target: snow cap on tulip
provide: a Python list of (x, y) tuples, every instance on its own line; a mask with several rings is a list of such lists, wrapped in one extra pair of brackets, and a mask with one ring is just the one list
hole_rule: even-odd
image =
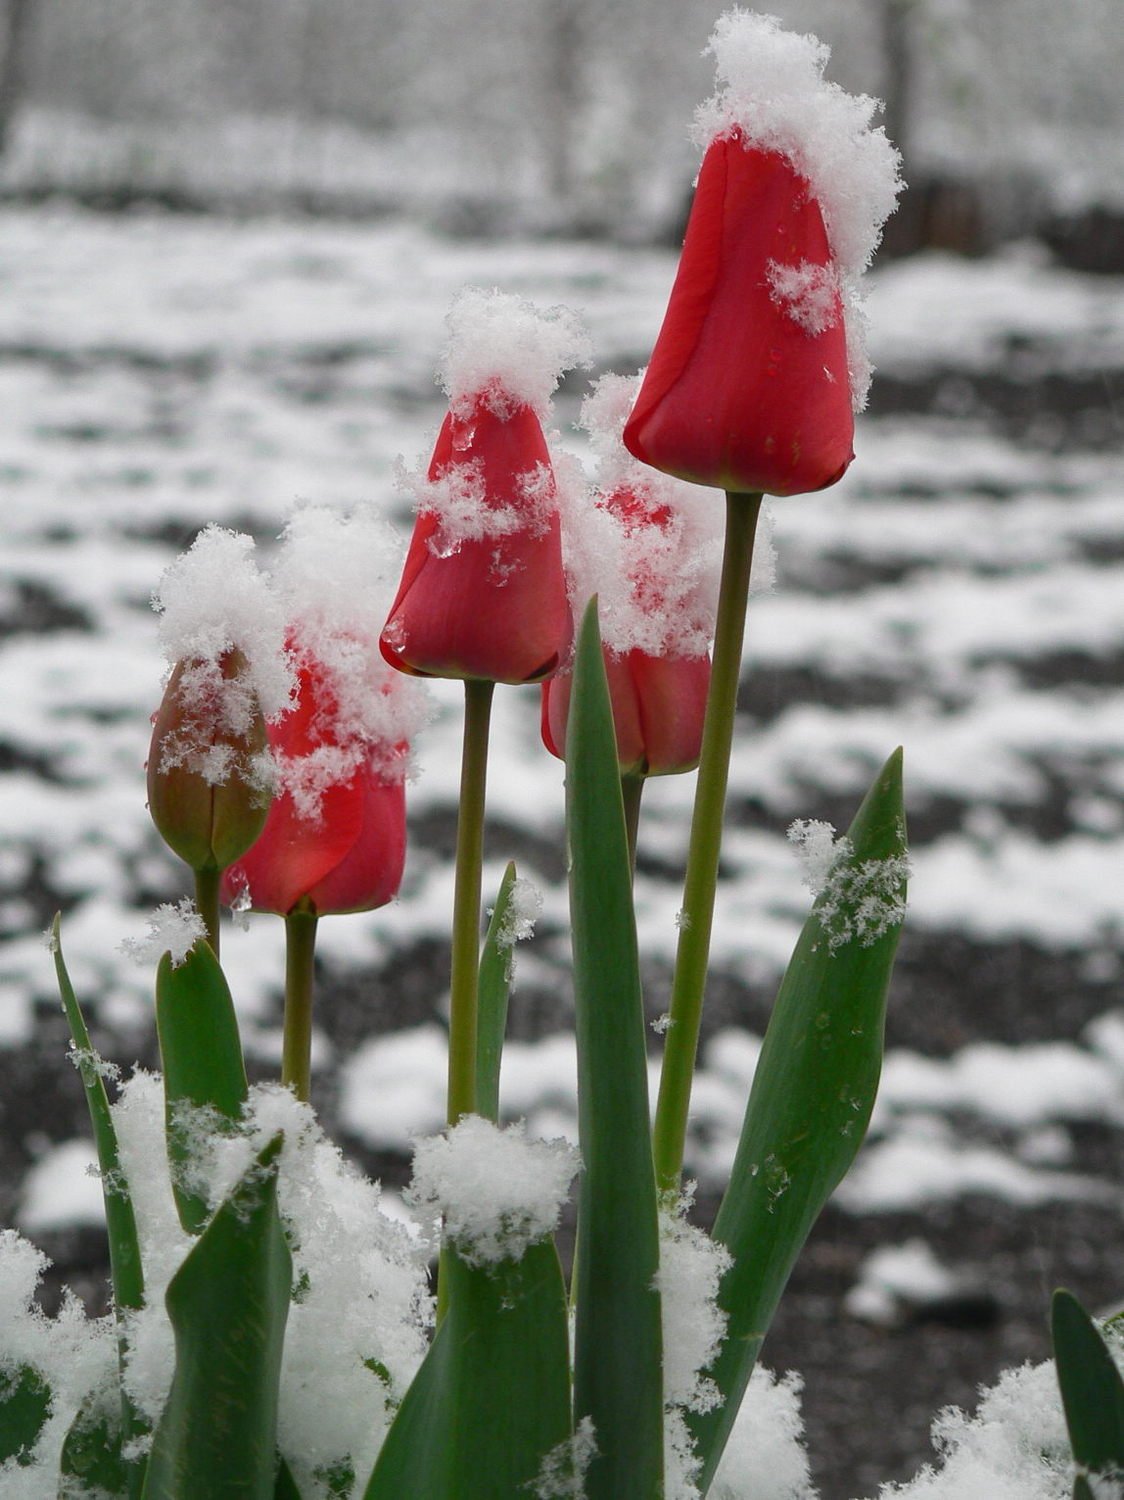
[(791, 494), (821, 488), (840, 478), (852, 458), (853, 412), (864, 405), (870, 380), (858, 284), (900, 190), (899, 156), (881, 128), (871, 128), (877, 101), (848, 94), (822, 77), (830, 51), (814, 38), (785, 32), (774, 18), (735, 10), (720, 19), (710, 42), (720, 80), (717, 92), (697, 113), (695, 137), (705, 150), (675, 286), (639, 399), (624, 435), (630, 451), (647, 463), (698, 483), (744, 492)]
[(425, 475), (403, 475), (416, 500), (417, 519), (399, 588), (382, 634), (383, 656), (399, 670), (413, 674), (517, 683), (544, 678), (556, 670), (569, 644), (571, 625), (562, 561), (556, 482), (541, 423), (549, 414), (550, 398), (565, 368), (588, 358), (588, 341), (573, 315), (560, 308), (542, 314), (522, 299), (472, 288), (459, 296), (449, 316), (450, 337), (442, 372), (450, 406)]
[(284, 915), (298, 906), (317, 915), (373, 909), (394, 898), (401, 879), (405, 854), (405, 780), (409, 767), (409, 743), (428, 714), (423, 688), (389, 669), (378, 650), (378, 631), (397, 558), (391, 533), (377, 518), (363, 510), (345, 518), (321, 506), (298, 510), (285, 529), (274, 573), (274, 586), (288, 621), (287, 649), (299, 684), (294, 705), (267, 726), (274, 765), (275, 795), (263, 833), (250, 850), (227, 873), (223, 890), (228, 901)]
[(253, 539), (210, 525), (164, 574), (153, 597), (170, 676), (154, 725), (147, 769), (149, 810), (166, 843), (196, 871), (223, 869), (247, 849), (261, 832), (269, 802), (270, 763), (266, 747), (265, 717), (284, 708), (293, 690), (293, 675), (284, 650), (283, 617), (266, 579), (255, 564)]

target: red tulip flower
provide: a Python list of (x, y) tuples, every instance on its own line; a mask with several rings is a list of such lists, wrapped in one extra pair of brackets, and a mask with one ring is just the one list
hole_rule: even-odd
[(854, 426), (842, 297), (821, 209), (808, 182), (782, 153), (750, 147), (739, 130), (712, 141), (702, 163), (676, 281), (636, 406), (623, 434), (626, 447), (643, 462), (693, 482), (736, 492), (784, 495), (818, 490), (839, 480), (851, 461)]
[(224, 898), (236, 904), (247, 897), (251, 909), (286, 915), (298, 907), (315, 915), (367, 911), (387, 904), (396, 894), (402, 878), (406, 844), (403, 746), (341, 745), (336, 723), (338, 706), (328, 673), (308, 659), (298, 670), (298, 696), (295, 708), (268, 726), (269, 742), (279, 768), (279, 786), (263, 830), (251, 849), (227, 871), (223, 885)]
[(428, 488), (423, 497), (399, 589), (381, 637), (382, 655), (396, 668), (417, 675), (518, 683), (542, 680), (556, 670), (570, 643), (571, 625), (553, 473), (545, 438), (535, 412), (525, 403), (497, 411), (487, 396), (480, 396), (464, 414), (451, 410), (444, 420), (428, 471)]
[(453, 304), (443, 377), (450, 404), (425, 479), (417, 483), (418, 515), (401, 582), (379, 643), (387, 662), (415, 675), (510, 683), (538, 681), (551, 675), (566, 655), (572, 630), (562, 552), (555, 480), (542, 426), (562, 370), (587, 358), (587, 339), (573, 317), (562, 308), (542, 313), (528, 303), (501, 293), (468, 288)]

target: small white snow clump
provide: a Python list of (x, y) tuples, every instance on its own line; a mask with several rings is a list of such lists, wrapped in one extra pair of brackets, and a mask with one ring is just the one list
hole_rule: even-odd
[[(779, 1380), (759, 1364), (753, 1371), (716, 1476), (708, 1494), (709, 1500), (816, 1500), (817, 1492), (811, 1480), (807, 1451), (804, 1446), (800, 1399), (803, 1379), (792, 1371)], [(982, 1491), (971, 1500), (981, 1500)]]
[[(866, 354), (859, 278), (869, 264), (903, 185), (900, 178), (901, 157), (881, 127), (871, 126), (880, 102), (866, 95), (851, 95), (823, 77), (831, 49), (814, 37), (786, 31), (775, 17), (735, 9), (720, 17), (707, 47), (716, 59), (717, 92), (697, 110), (693, 138), (704, 150), (713, 140), (739, 131), (748, 147), (782, 154), (808, 182), (821, 209), (837, 272), (846, 321), (852, 400), (857, 411), (864, 407), (872, 373)], [(794, 300), (799, 322), (815, 316), (805, 295)]]
[(509, 902), (504, 921), (496, 939), (498, 947), (512, 949), (517, 942), (526, 940), (533, 936), (535, 922), (542, 914), (544, 902), (543, 894), (529, 878), (519, 877), (513, 882), (509, 895)]
[(733, 1261), (728, 1250), (687, 1220), (693, 1185), (674, 1211), (662, 1210), (660, 1216), (660, 1266), (655, 1283), (661, 1295), (664, 1377), (666, 1486), (669, 1500), (695, 1500), (699, 1493), (695, 1482), (700, 1468), (687, 1425), (686, 1412), (707, 1412), (721, 1402), (718, 1387), (704, 1373), (718, 1354), (728, 1318), (716, 1305), (720, 1280)]
[[(255, 562), (253, 538), (211, 524), (200, 533), (191, 547), (164, 572), (152, 597), (152, 605), (160, 616), (159, 635), (169, 668), (182, 660), (191, 664), (192, 682), (201, 700), (208, 693), (216, 693), (225, 712), (225, 727), (236, 733), (247, 729), (254, 697), (267, 718), (278, 715), (289, 703), (293, 688), (292, 672), (284, 650), (285, 621), (283, 607)], [(235, 648), (246, 658), (247, 668), (244, 681), (223, 683), (219, 671), (222, 658)]]
[(795, 820), (788, 829), (788, 837), (795, 846), (804, 867), (804, 882), (818, 898), (818, 915), (833, 950), (855, 939), (867, 947), (904, 920), (906, 907), (904, 890), (911, 868), (906, 854), (855, 863), (853, 845), (846, 836), (835, 837), (831, 824), (817, 820)]
[(530, 1489), (536, 1500), (585, 1500), (584, 1478), (590, 1464), (597, 1453), (595, 1431), (591, 1416), (585, 1416), (578, 1424), (572, 1436), (556, 1446), (544, 1457), (540, 1471)]
[(146, 937), (142, 939), (124, 939), (118, 949), (141, 965), (158, 961), (165, 952), (170, 954), (173, 967), (181, 967), (196, 942), (207, 937), (206, 923), (190, 898), (183, 898), (177, 904), (165, 903), (158, 906), (148, 920)]
[(592, 352), (591, 340), (576, 314), (561, 305), (542, 311), (526, 300), (494, 289), (467, 287), (456, 298), (446, 320), (450, 333), (441, 368), (441, 381), (454, 415), (469, 416), (475, 402), (482, 398), (496, 415), (506, 420), (518, 406), (529, 406), (541, 422), (547, 420), (551, 397), (565, 369), (588, 365)]
[(577, 1150), (564, 1140), (527, 1140), (523, 1121), (502, 1128), (479, 1116), (469, 1114), (447, 1132), (419, 1141), (415, 1148), (413, 1181), (405, 1199), (421, 1216), (444, 1219), (444, 1235), (466, 1262), (476, 1266), (520, 1259), (527, 1248), (553, 1232), (580, 1162)]

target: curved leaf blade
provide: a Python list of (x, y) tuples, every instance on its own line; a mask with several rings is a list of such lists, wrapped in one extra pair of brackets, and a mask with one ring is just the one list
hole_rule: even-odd
[(1124, 1475), (1124, 1382), (1097, 1326), (1078, 1300), (1065, 1289), (1055, 1290), (1051, 1308), (1052, 1335), (1058, 1380), (1075, 1462), (1080, 1470), (1095, 1474)]
[(277, 1175), (282, 1136), (271, 1139), (219, 1208), (169, 1284), (166, 1299), (176, 1345), (175, 1373), (165, 1409), (155, 1434), (143, 1500), (181, 1500), (194, 1495), (212, 1500), (273, 1500), (276, 1475), (276, 1426), (281, 1358), (293, 1271), (277, 1208)]
[(507, 1261), (493, 1267), (471, 1267), (450, 1250), (445, 1261), (451, 1284), (448, 1309), (431, 1346), (394, 1419), (363, 1497), (369, 1500), (493, 1500), (530, 1494), (546, 1453), (570, 1437), (569, 1360), (565, 1284), (552, 1240), (530, 1246), (518, 1262)]
[[(757, 1066), (730, 1182), (714, 1225), (714, 1237), (728, 1247), (735, 1261), (721, 1284), (719, 1302), (729, 1318), (725, 1342), (710, 1372), (722, 1392), (723, 1404), (691, 1421), (703, 1467), (703, 1490), (712, 1479), (762, 1343), (797, 1256), (820, 1211), (849, 1168), (865, 1135), (880, 1077), (886, 1001), (905, 900), (906, 854), (901, 751), (896, 751), (876, 778), (847, 833), (849, 845), (807, 919), (778, 993)], [(860, 934), (839, 938), (864, 920), (861, 905), (875, 885), (893, 918), (882, 933), (866, 942)]]
[(51, 1408), (52, 1393), (39, 1371), (28, 1364), (9, 1372), (0, 1371), (0, 1463), (14, 1458), (19, 1466), (25, 1466), (31, 1462), (31, 1456)]
[(661, 1305), (655, 1284), (659, 1263), (657, 1195), (651, 1146), (644, 1016), (633, 906), (631, 868), (611, 708), (594, 605), (590, 605), (579, 634), (568, 723), (566, 786), (579, 1096), (579, 1134), (583, 1165), (579, 1190), (574, 1387), (574, 1421), (591, 1418), (599, 1450), (586, 1475), (587, 1500), (654, 1500), (663, 1492), (663, 1395)]

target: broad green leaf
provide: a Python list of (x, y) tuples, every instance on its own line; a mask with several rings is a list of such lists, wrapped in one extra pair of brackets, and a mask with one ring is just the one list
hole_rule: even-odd
[(799, 1251), (822, 1208), (850, 1166), (863, 1139), (875, 1098), (881, 1067), (886, 999), (899, 934), (906, 881), (901, 751), (887, 761), (859, 809), (842, 850), (806, 922), (781, 985), (759, 1057), (730, 1182), (714, 1226), (714, 1237), (729, 1248), (735, 1263), (722, 1282), (719, 1300), (729, 1319), (724, 1346), (710, 1371), (723, 1396), (722, 1406), (690, 1420), (704, 1464), (703, 1492), (712, 1478), (761, 1345)]
[(123, 1497), (138, 1491), (129, 1486), (136, 1473), (136, 1466), (128, 1463), (122, 1456), (121, 1414), (107, 1405), (102, 1392), (95, 1392), (81, 1407), (64, 1440), (60, 1465), (60, 1476), (72, 1484), (60, 1486), (63, 1493), (70, 1494), (77, 1486), (79, 1494), (87, 1492), (99, 1496)]
[(197, 1233), (207, 1219), (207, 1203), (184, 1184), (193, 1156), (189, 1117), (193, 1110), (209, 1110), (231, 1122), (239, 1119), (247, 1094), (247, 1083), (234, 1006), (225, 976), (209, 944), (199, 940), (181, 963), (175, 966), (167, 953), (158, 966), (156, 985), (156, 1015), (167, 1108), (167, 1145), (177, 1209), (184, 1230)]
[(93, 1131), (103, 1191), (115, 1309), (139, 1309), (144, 1303), (143, 1277), (134, 1211), (126, 1180), (121, 1169), (117, 1136), (98, 1058), (92, 1046), (81, 1008), (69, 977), (61, 947), (60, 918), (56, 915), (51, 930), (51, 941), (59, 990), (72, 1038)]
[[(1054, 1292), (1051, 1312), (1052, 1334), (1057, 1374), (1075, 1463), (1083, 1473), (1124, 1475), (1124, 1383), (1101, 1333), (1078, 1300), (1065, 1289)], [(1073, 1494), (1080, 1499), (1082, 1484), (1090, 1495), (1092, 1489), (1079, 1473)]]
[(277, 1209), (277, 1170), (282, 1141), (280, 1133), (269, 1142), (214, 1215), (170, 1283), (165, 1300), (175, 1336), (175, 1372), (166, 1407), (156, 1430), (143, 1500), (274, 1500), (276, 1425), (281, 1357), (293, 1269)]
[(570, 1437), (570, 1403), (566, 1293), (558, 1258), (552, 1240), (530, 1246), (520, 1260), (472, 1268), (451, 1251), (446, 1258), (447, 1274), (453, 1283), (446, 1316), (394, 1419), (365, 1492), (365, 1500), (511, 1500), (531, 1492), (545, 1455)]
[(51, 1392), (39, 1372), (30, 1366), (23, 1366), (13, 1372), (7, 1373), (0, 1371), (0, 1463), (13, 1458), (21, 1465), (28, 1464), (51, 1405)]
[(654, 1500), (663, 1493), (663, 1408), (661, 1307), (655, 1283), (659, 1262), (657, 1198), (651, 1147), (644, 1020), (628, 850), (614, 730), (595, 611), (591, 603), (580, 631), (568, 721), (566, 786), (579, 1096), (579, 1133), (583, 1167), (579, 1190), (574, 1387), (574, 1422), (591, 1417), (599, 1449), (586, 1478), (587, 1500)]
[(511, 979), (512, 947), (507, 929), (516, 874), (515, 863), (509, 863), (504, 873), (486, 934), (480, 961), (478, 989), (476, 1112), (496, 1123), (499, 1118), (499, 1077)]

